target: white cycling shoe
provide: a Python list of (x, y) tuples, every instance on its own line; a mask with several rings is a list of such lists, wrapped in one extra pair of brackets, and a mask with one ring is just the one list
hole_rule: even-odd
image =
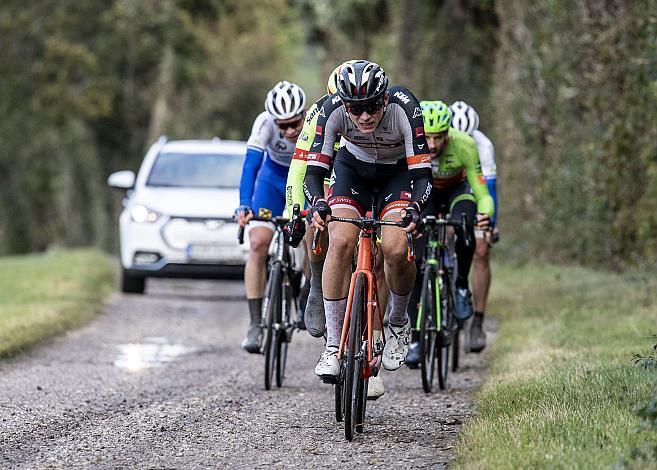
[(320, 377), (338, 377), (340, 370), (340, 366), (337, 355), (338, 355), (338, 347), (328, 346), (322, 353), (318, 362), (315, 368), (315, 374)]
[(398, 369), (404, 364), (409, 348), (411, 334), (410, 321), (409, 319), (404, 326), (399, 327), (389, 324), (382, 361), (383, 366), (386, 370), (393, 371)]
[(381, 371), (380, 370), (378, 376), (371, 376), (368, 381), (367, 400), (375, 400), (379, 398), (384, 395), (385, 391), (381, 375)]

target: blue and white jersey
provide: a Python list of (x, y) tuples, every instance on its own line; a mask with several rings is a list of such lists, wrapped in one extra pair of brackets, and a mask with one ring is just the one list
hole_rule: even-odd
[(496, 171), (495, 152), (494, 147), (490, 139), (482, 132), (478, 130), (476, 130), (471, 134), (476, 143), (483, 175), (487, 180), (492, 179), (496, 179)]
[(265, 151), (268, 158), (274, 162), (285, 167), (289, 167), (294, 152), (296, 141), (288, 141), (275, 123), (275, 118), (265, 110), (256, 119), (253, 125), (251, 134), (247, 142), (247, 149), (254, 149), (260, 151)]
[(471, 136), (475, 141), (477, 146), (482, 172), (487, 184), (490, 193), (494, 200), (495, 210), (493, 218), (493, 223), (496, 223), (498, 212), (498, 202), (496, 180), (497, 172), (496, 167), (494, 146), (489, 138), (482, 132), (478, 130), (474, 130)]

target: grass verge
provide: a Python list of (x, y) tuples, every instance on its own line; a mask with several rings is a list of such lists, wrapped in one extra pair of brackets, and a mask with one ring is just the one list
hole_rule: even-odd
[(640, 422), (634, 408), (647, 402), (657, 386), (657, 371), (635, 366), (632, 361), (634, 353), (645, 353), (652, 345), (650, 336), (657, 332), (657, 279), (649, 275), (614, 275), (584, 269), (549, 266), (520, 267), (496, 266), (489, 310), (501, 320), (500, 332), (493, 346), (493, 356), (488, 378), (475, 398), (476, 414), (462, 429), (456, 451), (455, 465), (459, 468), (612, 468), (637, 449), (657, 440), (657, 431), (636, 432)]
[(0, 357), (7, 357), (48, 337), (58, 334), (89, 320), (98, 312), (105, 297), (113, 288), (115, 272), (115, 267), (110, 258), (98, 250), (88, 249), (65, 250), (61, 249), (40, 254), (6, 257), (0, 258)]

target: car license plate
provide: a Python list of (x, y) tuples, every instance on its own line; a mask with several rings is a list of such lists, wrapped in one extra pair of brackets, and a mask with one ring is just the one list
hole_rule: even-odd
[(238, 250), (234, 247), (215, 244), (192, 244), (188, 246), (187, 252), (188, 258), (196, 260), (210, 261), (214, 261), (234, 259), (238, 257)]

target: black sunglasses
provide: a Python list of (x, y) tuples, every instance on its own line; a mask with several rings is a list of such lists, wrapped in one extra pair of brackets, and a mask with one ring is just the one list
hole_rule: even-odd
[(355, 116), (360, 116), (364, 112), (365, 112), (371, 115), (375, 114), (380, 111), (384, 104), (384, 100), (378, 100), (376, 101), (367, 102), (361, 103), (345, 103), (345, 107), (349, 113)]
[(303, 120), (303, 118), (301, 118), (294, 121), (283, 123), (276, 122), (277, 127), (281, 130), (285, 131), (290, 128), (294, 128), (294, 129), (298, 128)]

